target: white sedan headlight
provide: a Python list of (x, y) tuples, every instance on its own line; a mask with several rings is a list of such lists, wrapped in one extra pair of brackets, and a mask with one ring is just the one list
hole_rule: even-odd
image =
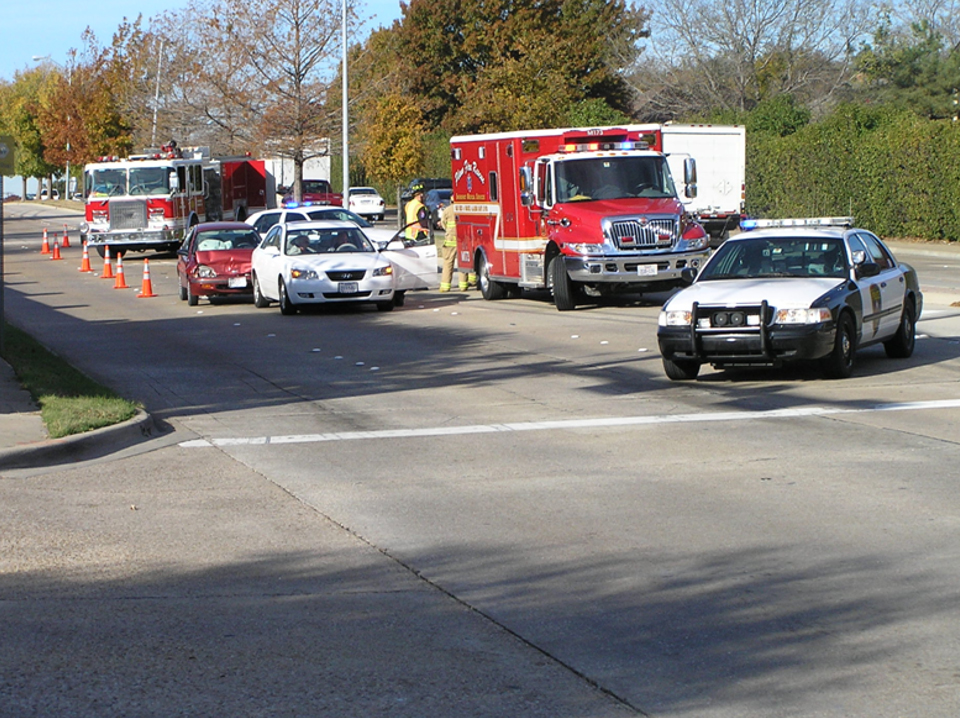
[(780, 324), (814, 324), (828, 322), (833, 318), (828, 308), (822, 307), (820, 308), (791, 308), (779, 309), (776, 314), (775, 323)]
[(665, 310), (660, 313), (658, 319), (659, 326), (690, 326), (692, 319), (692, 312), (689, 310)]
[(314, 269), (292, 268), (290, 273), (292, 279), (303, 280), (316, 280), (319, 278), (318, 274)]
[(387, 265), (389, 266), (373, 268), (372, 276), (387, 276), (393, 274), (393, 265)]

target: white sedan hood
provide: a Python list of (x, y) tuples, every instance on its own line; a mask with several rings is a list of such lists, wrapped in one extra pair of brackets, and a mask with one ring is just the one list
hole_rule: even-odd
[(674, 295), (663, 308), (673, 310), (689, 310), (694, 302), (704, 305), (734, 306), (760, 303), (765, 299), (770, 306), (778, 308), (807, 308), (817, 299), (846, 280), (833, 277), (827, 278), (773, 278), (718, 280), (710, 280), (696, 283)]

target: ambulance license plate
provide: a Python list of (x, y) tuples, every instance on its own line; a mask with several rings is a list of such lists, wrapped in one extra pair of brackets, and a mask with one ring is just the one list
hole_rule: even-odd
[(356, 294), (358, 291), (358, 282), (340, 282), (339, 285), (339, 292), (342, 294)]
[(642, 264), (637, 267), (637, 272), (639, 276), (656, 276), (658, 272), (658, 267), (654, 264), (650, 264), (644, 265)]

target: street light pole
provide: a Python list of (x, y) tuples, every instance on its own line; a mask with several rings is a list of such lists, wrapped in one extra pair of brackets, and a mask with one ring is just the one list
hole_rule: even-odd
[(349, 144), (348, 140), (349, 130), (348, 95), (347, 39), (347, 21), (348, 17), (347, 8), (347, 0), (342, 0), (342, 135), (342, 146), (343, 150), (342, 173), (344, 209), (349, 209), (349, 186), (350, 182), (349, 167)]

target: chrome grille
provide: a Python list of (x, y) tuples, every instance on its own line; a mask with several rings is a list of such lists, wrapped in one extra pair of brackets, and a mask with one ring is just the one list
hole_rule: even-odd
[(366, 270), (344, 270), (342, 271), (330, 271), (326, 272), (329, 279), (333, 281), (357, 281), (363, 279)]
[(136, 201), (113, 201), (109, 203), (110, 221), (110, 230), (124, 230), (145, 229), (147, 225), (147, 208), (146, 201), (134, 200)]
[(610, 233), (618, 248), (625, 250), (636, 249), (668, 247), (672, 245), (677, 235), (677, 220), (673, 218), (660, 218), (643, 221), (639, 219), (626, 219), (611, 221), (610, 226)]

